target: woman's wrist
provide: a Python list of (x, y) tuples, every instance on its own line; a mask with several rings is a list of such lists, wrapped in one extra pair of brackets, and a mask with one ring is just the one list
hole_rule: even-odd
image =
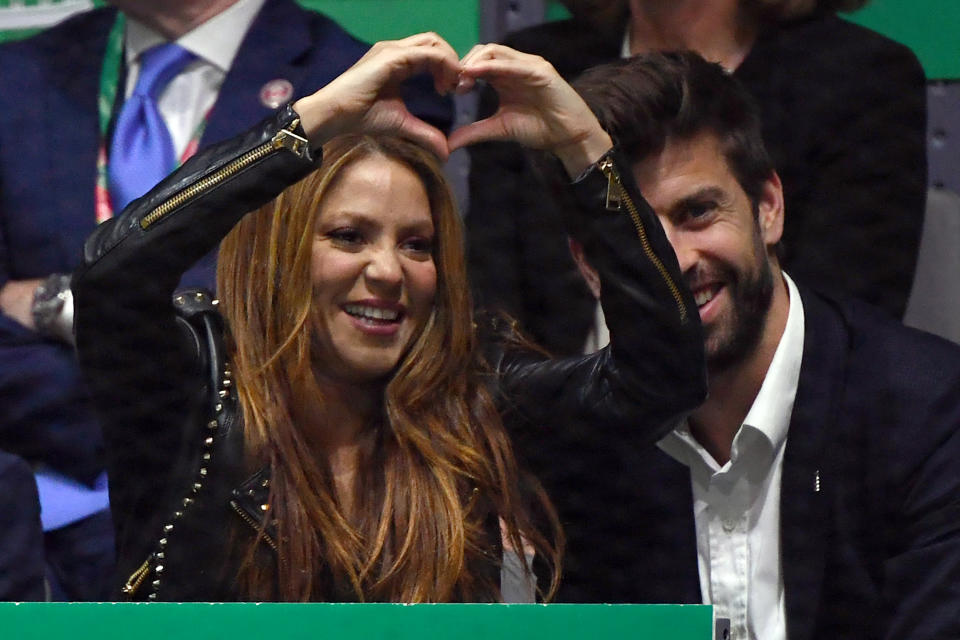
[(315, 93), (296, 100), (292, 106), (294, 110), (300, 117), (300, 124), (307, 136), (313, 148), (318, 148), (337, 135), (335, 128), (336, 111), (324, 97), (321, 90)]

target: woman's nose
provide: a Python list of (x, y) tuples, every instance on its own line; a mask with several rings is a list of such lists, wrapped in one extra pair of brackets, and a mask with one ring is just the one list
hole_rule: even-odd
[(402, 283), (403, 277), (403, 272), (399, 257), (393, 248), (377, 248), (372, 252), (365, 269), (365, 274), (368, 280), (381, 286), (396, 287)]

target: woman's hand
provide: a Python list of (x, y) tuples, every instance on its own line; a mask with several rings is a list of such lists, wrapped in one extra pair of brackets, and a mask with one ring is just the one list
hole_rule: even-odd
[(317, 92), (299, 100), (293, 105), (312, 144), (319, 146), (336, 135), (347, 133), (385, 133), (403, 136), (431, 150), (443, 159), (450, 154), (444, 133), (409, 113), (400, 96), (400, 86), (403, 81), (419, 72), (429, 72), (433, 77), (436, 90), (442, 94), (454, 90), (458, 83), (459, 59), (452, 47), (436, 33), (422, 33), (401, 40), (378, 42), (349, 69)]
[(512, 140), (526, 146), (550, 151), (558, 157), (571, 177), (576, 177), (612, 147), (612, 141), (582, 99), (548, 62), (541, 57), (522, 53), (501, 45), (488, 44), (475, 46), (461, 61), (459, 92), (471, 91), (477, 79), (484, 79), (497, 91), (500, 104), (498, 111), (488, 118), (459, 128), (451, 134), (448, 144), (451, 151), (477, 142), (493, 140)]

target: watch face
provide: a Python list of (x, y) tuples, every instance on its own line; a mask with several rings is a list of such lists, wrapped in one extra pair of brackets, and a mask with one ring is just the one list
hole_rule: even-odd
[(65, 289), (69, 289), (69, 277), (58, 274), (47, 279), (40, 284), (35, 291), (31, 310), (36, 326), (40, 328), (47, 326), (60, 312), (64, 304), (64, 298), (60, 295)]

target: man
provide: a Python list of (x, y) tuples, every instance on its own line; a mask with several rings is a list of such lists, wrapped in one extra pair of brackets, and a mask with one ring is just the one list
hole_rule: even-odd
[[(37, 468), (54, 599), (101, 599), (107, 596), (112, 546), (100, 436), (69, 344), (71, 333), (69, 279), (65, 277), (78, 264), (84, 239), (101, 222), (151, 186), (137, 141), (138, 130), (121, 140), (126, 109), (141, 92), (139, 80), (155, 73), (164, 77), (148, 90), (167, 137), (166, 165), (151, 167), (153, 182), (195, 151), (247, 128), (286, 102), (326, 84), (357, 60), (368, 48), (324, 16), (298, 7), (293, 0), (164, 0), (160, 2), (115, 1), (114, 6), (82, 14), (29, 40), (0, 46), (0, 62), (8, 86), (17, 88), (0, 95), (0, 407), (0, 446), (20, 455)], [(412, 111), (443, 127), (450, 125), (449, 103), (413, 88), (407, 97)], [(169, 41), (179, 44), (180, 62), (157, 71), (149, 69), (149, 53)], [(208, 256), (185, 277), (184, 283), (212, 287), (215, 256)]]
[[(536, 462), (569, 533), (567, 587), (560, 600), (714, 603), (720, 616), (731, 618), (733, 638), (809, 640), (816, 638), (960, 638), (960, 349), (932, 336), (904, 328), (863, 304), (835, 302), (796, 285), (780, 268), (777, 252), (785, 217), (781, 184), (762, 145), (756, 109), (737, 82), (720, 68), (688, 53), (644, 56), (595, 68), (575, 84), (620, 148), (634, 164), (634, 179), (661, 221), (697, 303), (704, 332), (710, 393), (706, 402), (654, 448), (641, 449), (619, 441), (589, 442), (581, 450), (559, 443)], [(572, 250), (595, 294), (601, 285), (575, 243)]]

